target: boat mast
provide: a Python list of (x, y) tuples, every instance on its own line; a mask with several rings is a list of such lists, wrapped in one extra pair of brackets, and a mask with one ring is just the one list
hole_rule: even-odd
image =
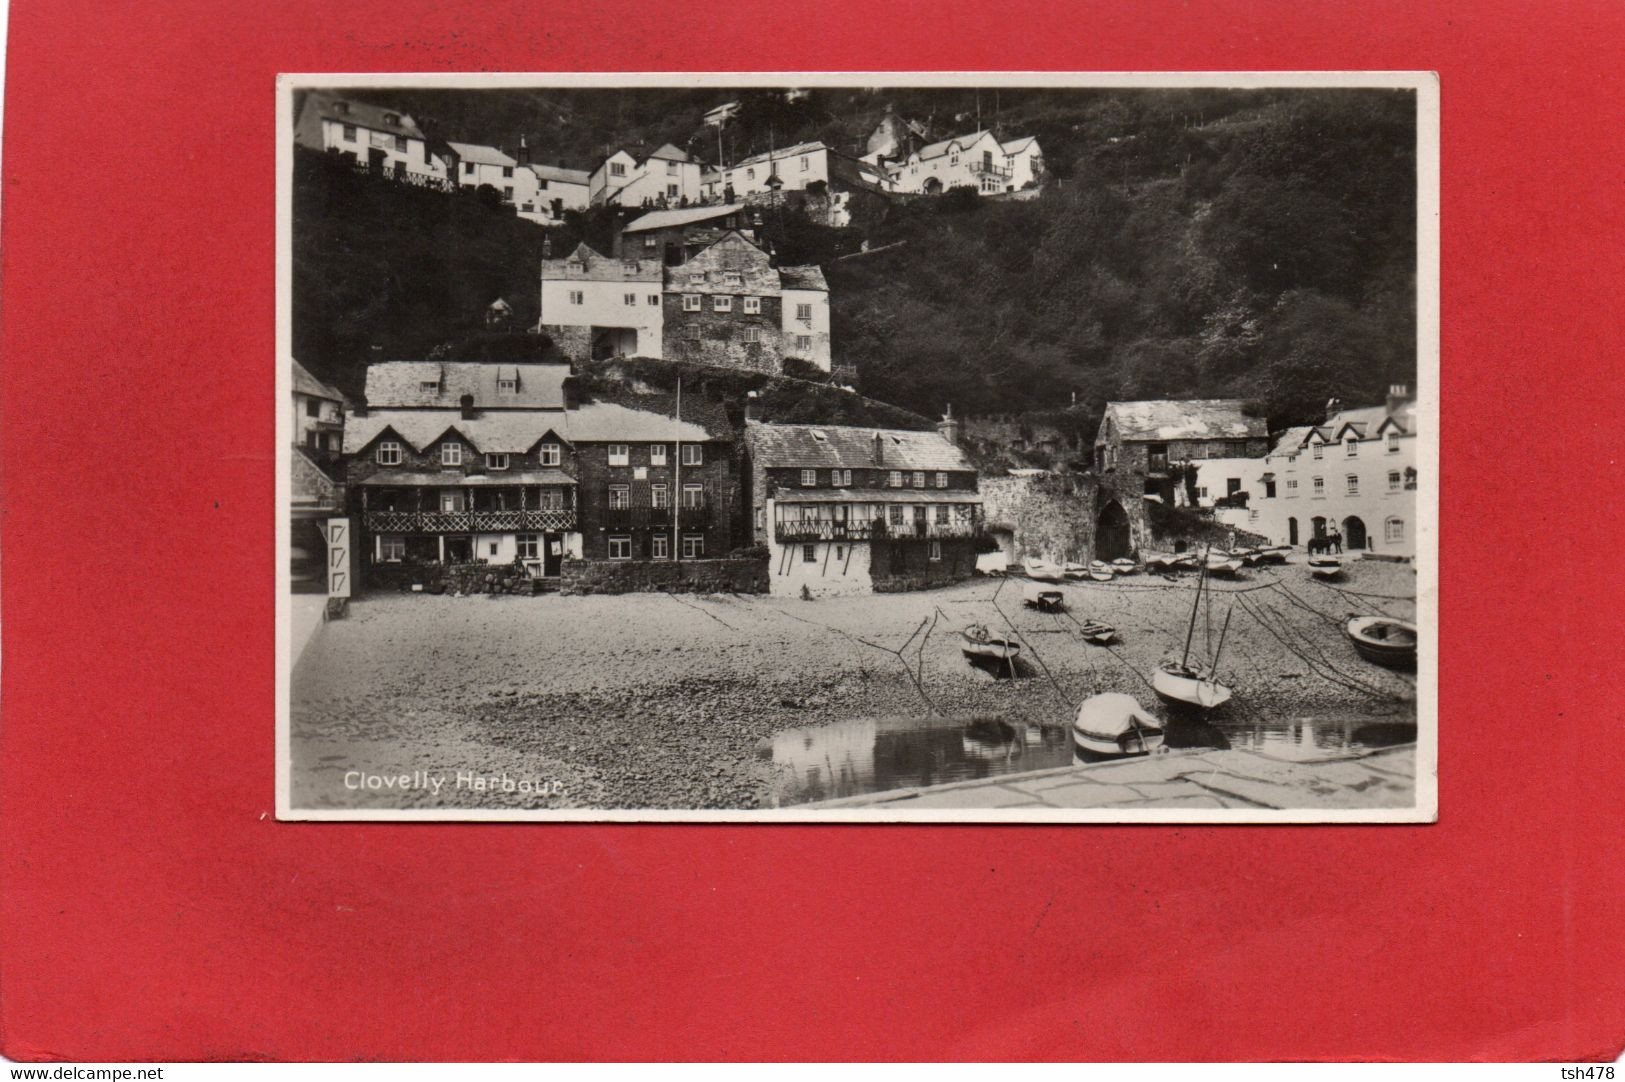
[(1211, 542), (1209, 542), (1203, 556), (1199, 572), (1199, 580), (1188, 627), (1187, 636), (1181, 663), (1181, 669), (1187, 667), (1189, 654), (1206, 575), (1207, 560), (1211, 550)]
[(1233, 614), (1234, 604), (1227, 610), (1226, 617), (1221, 629), (1221, 635), (1211, 663), (1211, 674), (1217, 683), (1218, 662), (1226, 636), (1231, 617)]
[(674, 436), (673, 482), (671, 495), (672, 537), (671, 559), (675, 562), (680, 562), (679, 531), (680, 522), (681, 486), (681, 404), (682, 382), (680, 374), (677, 379)]

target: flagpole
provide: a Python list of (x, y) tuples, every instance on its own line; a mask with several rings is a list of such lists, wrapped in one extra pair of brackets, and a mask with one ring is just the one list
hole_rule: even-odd
[(681, 560), (679, 528), (681, 493), (681, 375), (677, 380), (674, 451), (676, 457), (673, 465), (672, 520), (672, 553), (674, 561)]

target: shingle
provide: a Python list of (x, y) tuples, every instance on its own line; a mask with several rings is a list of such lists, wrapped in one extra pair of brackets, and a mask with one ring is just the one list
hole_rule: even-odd
[[(961, 451), (938, 432), (821, 425), (779, 425), (751, 421), (746, 424), (746, 439), (756, 464), (766, 468), (846, 468), (916, 470), (968, 470), (974, 468)], [(875, 460), (875, 436), (880, 436), (880, 461)]]

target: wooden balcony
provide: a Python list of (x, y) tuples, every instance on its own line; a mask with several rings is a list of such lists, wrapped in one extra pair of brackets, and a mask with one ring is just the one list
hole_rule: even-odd
[(783, 520), (775, 523), (774, 540), (781, 543), (794, 543), (823, 541), (922, 540), (973, 538), (985, 534), (985, 525), (979, 516), (969, 521), (953, 521), (948, 523), (907, 521), (901, 524), (883, 524), (847, 522), (832, 520)]
[(555, 509), (510, 509), (504, 510), (438, 512), (434, 511), (396, 511), (380, 510), (368, 511), (365, 515), (366, 528), (373, 533), (431, 533), (512, 532), (516, 531), (561, 532), (575, 530), (577, 517), (575, 510)]
[(860, 540), (869, 540), (872, 532), (870, 525), (833, 521), (782, 521), (775, 524), (775, 540), (779, 542), (798, 542)]

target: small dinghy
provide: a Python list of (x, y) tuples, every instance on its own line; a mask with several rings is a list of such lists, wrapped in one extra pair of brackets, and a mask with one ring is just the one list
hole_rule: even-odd
[(1193, 553), (1185, 553), (1174, 556), (1171, 565), (1174, 569), (1187, 570), (1200, 570), (1200, 563), (1198, 557)]
[(1079, 634), (1088, 642), (1099, 645), (1109, 644), (1116, 636), (1115, 627), (1095, 620), (1084, 620), (1079, 625)]
[(1139, 702), (1131, 696), (1123, 693), (1103, 693), (1086, 698), (1078, 709), (1072, 730), (1075, 749), (1096, 756), (1133, 756), (1147, 754), (1163, 746), (1165, 735), (1161, 722), (1144, 710)]
[(1316, 555), (1308, 558), (1307, 562), (1311, 575), (1321, 580), (1330, 580), (1339, 577), (1342, 573), (1342, 563), (1340, 557), (1333, 555)]
[(1417, 626), (1405, 621), (1379, 616), (1357, 616), (1352, 614), (1346, 625), (1346, 632), (1358, 653), (1367, 660), (1392, 669), (1414, 671), (1416, 666), (1417, 638)]
[(1124, 558), (1120, 558), (1111, 562), (1111, 567), (1115, 574), (1120, 575), (1126, 575), (1138, 572), (1138, 566), (1132, 559)]
[(1145, 557), (1145, 566), (1147, 570), (1160, 572), (1172, 570), (1178, 566), (1178, 557), (1171, 554), (1150, 554)]
[(1177, 706), (1194, 706), (1205, 710), (1220, 707), (1232, 697), (1232, 690), (1217, 680), (1212, 670), (1201, 666), (1186, 664), (1170, 659), (1162, 664), (1153, 676), (1151, 683), (1158, 696), (1166, 703)]
[(1209, 554), (1205, 565), (1207, 574), (1229, 577), (1234, 577), (1239, 573), (1242, 567), (1242, 560), (1223, 554)]
[(1064, 575), (1061, 567), (1041, 560), (1029, 559), (1024, 564), (1025, 572), (1028, 578), (1042, 582), (1061, 583)]
[(1087, 578), (1089, 573), (1089, 569), (1087, 565), (1079, 563), (1069, 563), (1064, 565), (1063, 571), (1065, 579), (1072, 580), (1081, 580)]
[(1262, 563), (1283, 565), (1287, 563), (1288, 557), (1292, 550), (1292, 546), (1277, 546), (1261, 550)]
[(964, 655), (971, 658), (978, 658), (999, 661), (1010, 661), (1020, 652), (1020, 644), (1011, 638), (991, 632), (983, 625), (977, 624), (965, 628), (961, 634), (961, 648)]
[(1089, 566), (1089, 576), (1092, 580), (1101, 582), (1110, 581), (1115, 577), (1111, 566), (1103, 561), (1095, 560)]
[(1023, 601), (1026, 606), (1048, 612), (1058, 612), (1064, 608), (1064, 595), (1060, 589), (1037, 582), (1029, 582), (1023, 586)]

